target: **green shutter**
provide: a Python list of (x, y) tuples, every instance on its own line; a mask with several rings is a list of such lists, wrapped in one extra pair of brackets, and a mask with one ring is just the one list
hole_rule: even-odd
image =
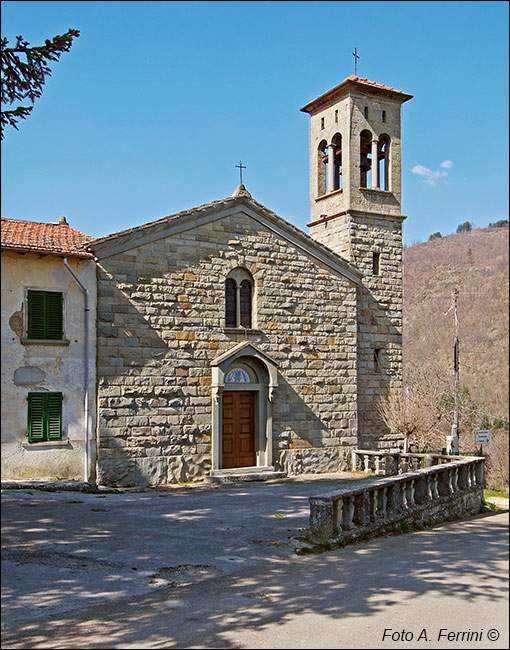
[(62, 408), (61, 410), (62, 396), (60, 393), (51, 393), (47, 395), (47, 440), (61, 440), (61, 418)]
[(62, 293), (56, 292), (46, 292), (46, 339), (53, 339), (58, 340), (62, 339)]
[(62, 393), (30, 393), (28, 396), (28, 438), (30, 442), (39, 442), (49, 440), (60, 440), (62, 433)]
[(27, 296), (27, 319), (28, 323), (27, 328), (27, 334), (28, 338), (37, 339), (45, 339), (45, 292), (41, 291), (29, 290)]
[(42, 339), (61, 340), (63, 337), (63, 302), (62, 293), (36, 290), (28, 290), (27, 295), (27, 337), (33, 339)]
[(44, 441), (45, 437), (44, 424), (45, 419), (44, 415), (45, 407), (44, 401), (45, 395), (43, 394), (32, 393), (28, 395), (28, 438), (30, 442)]

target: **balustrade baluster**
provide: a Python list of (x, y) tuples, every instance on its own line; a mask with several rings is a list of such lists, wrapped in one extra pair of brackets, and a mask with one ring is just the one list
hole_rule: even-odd
[(364, 464), (364, 471), (365, 473), (369, 473), (370, 470), (369, 465), (370, 456), (367, 454), (365, 454), (363, 458)]
[(374, 489), (370, 494), (371, 501), (370, 506), (370, 517), (372, 521), (376, 521), (377, 517), (378, 503), (378, 490)]
[(408, 484), (406, 494), (408, 505), (408, 507), (415, 505), (415, 479), (411, 479), (410, 483)]
[(439, 498), (438, 482), (438, 478), (439, 474), (437, 473), (436, 472), (432, 478), (432, 493), (433, 499), (435, 499)]
[(429, 501), (433, 499), (432, 484), (432, 477), (429, 475), (427, 475), (426, 480), (426, 496)]
[(401, 485), (401, 496), (402, 508), (406, 510), (409, 506), (408, 507), (407, 494), (407, 487), (404, 481)]
[(346, 530), (350, 530), (355, 527), (353, 522), (354, 516), (354, 502), (355, 498), (353, 496), (347, 498), (347, 503), (344, 503), (343, 512), (344, 512), (343, 521), (342, 527)]
[(334, 514), (335, 518), (334, 523), (335, 528), (338, 535), (342, 534), (343, 524), (343, 515), (344, 517), (343, 508), (343, 500), (340, 496), (335, 502), (335, 507)]
[(450, 494), (453, 493), (453, 487), (452, 472), (450, 466), (447, 471), (447, 487), (448, 491)]
[(388, 494), (388, 489), (389, 488), (385, 487), (382, 489), (381, 502), (381, 513), (380, 513), (382, 518), (387, 518), (388, 514), (387, 512)]

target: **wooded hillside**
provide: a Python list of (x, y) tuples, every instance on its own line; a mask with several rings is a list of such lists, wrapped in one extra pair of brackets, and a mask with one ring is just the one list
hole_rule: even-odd
[(491, 227), (437, 238), (404, 249), (404, 321), (403, 330), (404, 372), (408, 377), (417, 373), (434, 381), (445, 381), (453, 389), (453, 349), (455, 333), (454, 311), (452, 307), (452, 291), (458, 288), (458, 310), (460, 353), (460, 385), (469, 390), (469, 397), (479, 408), (473, 422), (474, 428), (482, 428), (483, 415), (491, 421), (508, 417), (508, 324), (509, 292), (508, 278), (509, 238), (508, 227)]

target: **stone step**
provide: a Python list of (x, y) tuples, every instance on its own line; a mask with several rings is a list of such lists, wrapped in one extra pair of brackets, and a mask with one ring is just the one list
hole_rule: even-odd
[(253, 467), (211, 470), (210, 476), (207, 478), (207, 482), (215, 484), (222, 484), (252, 481), (265, 481), (286, 478), (287, 474), (281, 471), (277, 471), (272, 467)]

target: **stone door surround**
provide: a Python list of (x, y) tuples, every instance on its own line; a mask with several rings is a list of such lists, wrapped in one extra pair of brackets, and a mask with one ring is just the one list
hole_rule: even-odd
[(212, 374), (212, 470), (222, 469), (223, 391), (248, 391), (253, 394), (254, 404), (254, 419), (255, 467), (268, 467), (272, 465), (272, 403), (274, 390), (278, 385), (278, 377), (277, 364), (266, 354), (250, 343), (245, 342), (234, 346), (232, 349), (214, 359), (211, 364)]

